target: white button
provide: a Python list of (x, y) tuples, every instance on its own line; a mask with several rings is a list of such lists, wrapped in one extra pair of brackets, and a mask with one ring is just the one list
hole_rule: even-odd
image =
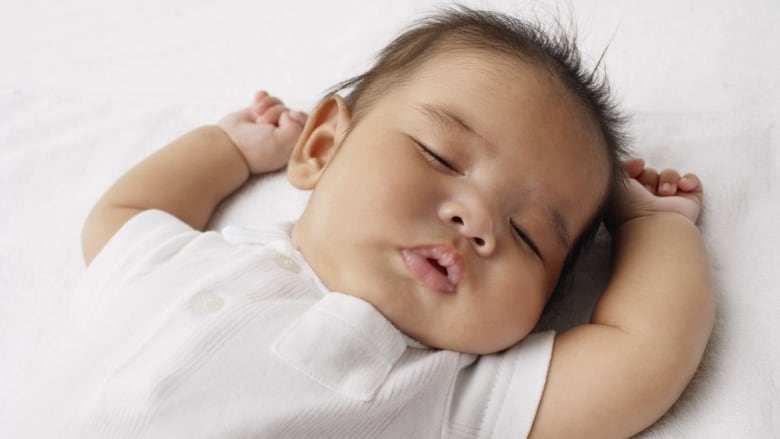
[(224, 305), (224, 300), (215, 293), (211, 291), (205, 291), (196, 294), (191, 300), (190, 304), (192, 309), (195, 314), (200, 315), (211, 314), (221, 309)]
[(274, 259), (276, 263), (280, 268), (296, 273), (300, 272), (300, 266), (291, 258), (287, 256), (281, 254), (277, 254), (277, 255)]

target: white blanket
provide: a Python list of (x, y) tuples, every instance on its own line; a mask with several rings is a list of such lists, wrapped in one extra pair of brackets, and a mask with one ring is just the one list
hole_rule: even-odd
[[(48, 1), (3, 1), (0, 32), (0, 207), (0, 312), (0, 420), (14, 400), (27, 366), (56, 341), (73, 287), (83, 269), (79, 244), (80, 227), (92, 204), (122, 171), (186, 130), (207, 123), (248, 102), (256, 89), (270, 89), (295, 107), (310, 110), (324, 89), (367, 66), (373, 54), (408, 23), (441, 3), (429, 1), (359, 2), (345, 0), (288, 3), (251, 0), (220, 1), (194, 0), (104, 2), (100, 0)], [(697, 172), (705, 182), (706, 198), (702, 228), (710, 250), (719, 303), (716, 329), (698, 376), (671, 412), (640, 438), (766, 438), (780, 435), (780, 346), (775, 337), (780, 328), (780, 251), (780, 155), (780, 61), (778, 57), (780, 6), (774, 0), (730, 1), (661, 0), (634, 2), (592, 0), (556, 5), (550, 1), (518, 6), (511, 0), (466, 3), (545, 18), (557, 10), (573, 13), (587, 57), (596, 60), (607, 43), (606, 67), (623, 107), (633, 114), (634, 149), (653, 165)], [(307, 196), (292, 189), (280, 174), (259, 180), (227, 203), (215, 225), (295, 218)], [(546, 323), (559, 328), (583, 319), (603, 285), (608, 263), (608, 242), (601, 238), (586, 256), (562, 313)]]

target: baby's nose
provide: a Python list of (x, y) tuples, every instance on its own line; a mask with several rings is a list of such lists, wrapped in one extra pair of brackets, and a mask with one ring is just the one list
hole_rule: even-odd
[(475, 249), (481, 255), (486, 256), (493, 252), (495, 245), (494, 223), (488, 209), (476, 202), (469, 203), (463, 202), (451, 202), (442, 206), (441, 214), (441, 218), (456, 228), (461, 235), (467, 238), (472, 242)]

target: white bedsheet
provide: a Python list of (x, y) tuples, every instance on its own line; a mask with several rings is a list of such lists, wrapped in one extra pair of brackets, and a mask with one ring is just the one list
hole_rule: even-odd
[[(326, 88), (363, 68), (375, 52), (412, 19), (442, 3), (425, 1), (366, 2), (343, 0), (296, 2), (182, 0), (105, 2), (97, 0), (51, 1), (3, 1), (0, 18), (0, 217), (0, 426), (30, 363), (56, 341), (74, 284), (83, 269), (79, 246), (80, 226), (94, 201), (122, 171), (184, 131), (205, 124), (249, 101), (254, 90), (266, 87), (294, 106), (309, 110)], [(633, 114), (634, 149), (654, 165), (697, 171), (705, 183), (706, 199), (702, 228), (710, 248), (720, 310), (712, 342), (696, 379), (670, 413), (640, 438), (780, 438), (780, 318), (780, 231), (780, 155), (780, 51), (780, 3), (771, 0), (727, 1), (662, 0), (634, 2), (592, 0), (558, 4), (560, 11), (573, 11), (584, 49), (594, 60), (611, 40), (606, 59), (608, 73), (624, 107)], [(280, 174), (258, 181), (229, 202), (215, 223), (293, 219), (307, 196), (290, 188)], [(553, 327), (582, 319), (605, 277), (608, 244), (601, 239), (582, 262), (576, 290)], [(532, 10), (543, 16), (557, 8), (551, 0), (526, 4), (506, 0), (465, 3), (524, 14)]]

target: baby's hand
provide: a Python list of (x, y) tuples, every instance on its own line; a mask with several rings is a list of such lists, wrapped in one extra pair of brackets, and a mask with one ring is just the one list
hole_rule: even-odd
[(285, 166), (294, 147), (302, 131), (307, 118), (305, 113), (296, 111), (292, 112), (277, 98), (269, 95), (266, 91), (261, 91), (256, 94), (253, 105), (244, 109), (229, 114), (219, 121), (218, 125), (230, 138), (242, 154), (253, 174), (257, 174), (275, 171)]
[(610, 226), (614, 228), (633, 218), (661, 213), (676, 213), (684, 216), (693, 222), (697, 222), (701, 212), (703, 192), (702, 184), (696, 175), (689, 173), (681, 177), (677, 171), (669, 169), (659, 172), (651, 168), (645, 168), (644, 159), (632, 159), (624, 162), (624, 168), (629, 178), (627, 187), (617, 195), (609, 220)]

